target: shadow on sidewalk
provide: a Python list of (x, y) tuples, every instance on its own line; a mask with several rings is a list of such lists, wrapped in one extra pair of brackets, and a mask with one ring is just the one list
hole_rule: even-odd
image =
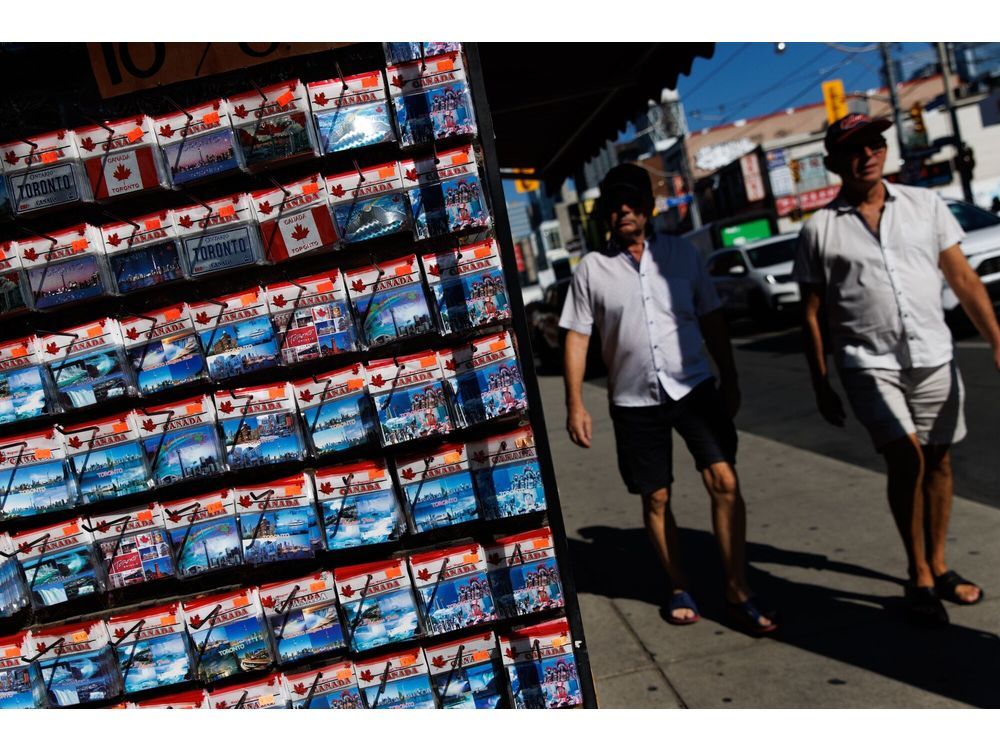
[[(995, 668), (1000, 662), (1000, 639), (996, 634), (955, 625), (937, 631), (914, 627), (902, 618), (902, 595), (888, 597), (788, 581), (753, 566), (758, 562), (813, 569), (903, 585), (903, 580), (864, 567), (830, 559), (826, 556), (749, 542), (750, 585), (780, 610), (782, 626), (773, 640), (852, 665), (979, 708), (1000, 707)], [(666, 582), (643, 528), (621, 529), (593, 525), (577, 531), (586, 541), (569, 539), (577, 590), (615, 599), (634, 599), (663, 607)], [(681, 529), (685, 568), (691, 576), (690, 587), (704, 619), (727, 625), (722, 595), (722, 570), (713, 536), (705, 531)]]

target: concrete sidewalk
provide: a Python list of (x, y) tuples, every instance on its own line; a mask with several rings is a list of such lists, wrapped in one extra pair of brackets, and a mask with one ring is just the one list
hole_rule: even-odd
[(541, 377), (541, 388), (594, 674), (601, 707), (795, 708), (1000, 707), (1000, 510), (956, 498), (951, 527), (949, 565), (984, 587), (988, 599), (973, 608), (948, 605), (953, 625), (939, 632), (909, 626), (900, 611), (905, 559), (887, 507), (882, 474), (742, 432), (738, 467), (748, 507), (748, 550), (752, 586), (781, 609), (783, 626), (777, 638), (754, 639), (730, 629), (725, 621), (721, 589), (722, 574), (711, 530), (708, 498), (683, 444), (675, 444), (674, 510), (682, 530), (684, 562), (703, 621), (688, 627), (671, 626), (661, 617), (665, 581), (643, 530), (639, 499), (626, 493), (619, 477), (604, 387), (587, 384), (584, 395), (594, 420), (594, 441), (590, 451), (573, 446), (566, 435), (561, 378)]

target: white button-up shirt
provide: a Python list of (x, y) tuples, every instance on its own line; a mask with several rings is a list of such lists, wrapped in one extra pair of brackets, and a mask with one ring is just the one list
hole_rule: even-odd
[(698, 318), (718, 308), (720, 303), (704, 264), (695, 247), (683, 239), (659, 233), (647, 240), (638, 264), (628, 251), (612, 244), (604, 250), (585, 255), (576, 269), (560, 319), (560, 327), (589, 336), (595, 323), (600, 334), (603, 358), (609, 369), (609, 396), (615, 405), (628, 407), (656, 405), (666, 401), (665, 395), (677, 401), (713, 374), (704, 348)]
[(884, 183), (887, 193), (878, 236), (871, 231), (857, 210), (840, 196), (810, 217), (801, 230), (793, 274), (795, 281), (825, 285), (825, 306), (837, 366), (848, 368), (907, 369), (914, 367), (935, 367), (950, 361), (953, 355), (952, 337), (945, 321), (941, 298), (942, 278), (938, 263), (940, 252), (958, 243), (965, 235), (943, 200), (931, 190)]

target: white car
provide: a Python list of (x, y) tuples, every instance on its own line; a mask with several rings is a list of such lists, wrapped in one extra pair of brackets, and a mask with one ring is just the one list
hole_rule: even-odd
[[(966, 233), (961, 245), (969, 263), (987, 286), (996, 285), (995, 289), (990, 290), (994, 297), (1000, 289), (1000, 217), (974, 205), (962, 201), (945, 198), (948, 207)], [(949, 313), (959, 307), (959, 301), (948, 285), (943, 281), (942, 298), (945, 310)]]
[(753, 318), (780, 312), (800, 302), (800, 294), (798, 284), (792, 280), (791, 274), (798, 237), (798, 233), (788, 233), (717, 251), (707, 257), (708, 271), (726, 312), (734, 314), (749, 313)]

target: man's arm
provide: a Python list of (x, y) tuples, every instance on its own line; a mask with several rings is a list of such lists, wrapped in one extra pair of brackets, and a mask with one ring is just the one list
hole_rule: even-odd
[(720, 388), (727, 410), (731, 417), (736, 415), (740, 407), (741, 396), (738, 385), (738, 378), (727, 323), (720, 307), (699, 317), (699, 324), (705, 344), (718, 369), (720, 381)]
[(939, 257), (939, 266), (946, 280), (958, 299), (962, 307), (979, 332), (992, 348), (996, 368), (1000, 371), (1000, 330), (990, 297), (982, 281), (969, 264), (959, 245), (955, 244), (942, 251)]
[(829, 374), (821, 324), (821, 314), (823, 307), (824, 288), (822, 284), (800, 282), (800, 288), (803, 315), (802, 322), (803, 346), (810, 371), (818, 408), (825, 420), (836, 426), (844, 426), (846, 415), (840, 399), (829, 383)]
[(564, 377), (567, 412), (567, 429), (572, 441), (581, 447), (589, 448), (592, 434), (592, 419), (583, 402), (582, 388), (586, 367), (586, 362), (590, 336), (573, 330), (567, 330), (564, 347)]

